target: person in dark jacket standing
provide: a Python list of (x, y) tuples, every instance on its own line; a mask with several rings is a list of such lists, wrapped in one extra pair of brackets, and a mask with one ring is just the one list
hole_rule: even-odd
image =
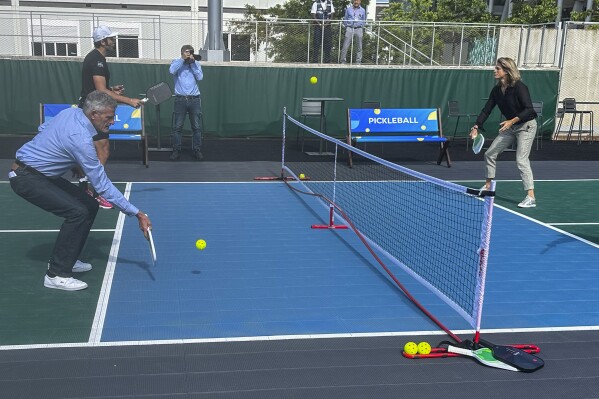
[(517, 205), (522, 208), (536, 207), (533, 175), (530, 165), (529, 156), (537, 130), (536, 113), (534, 109), (528, 88), (521, 80), (520, 73), (513, 59), (501, 57), (497, 61), (494, 74), (497, 84), (493, 88), (485, 105), (477, 118), (476, 123), (472, 128), (470, 134), (471, 138), (475, 138), (496, 104), (505, 118), (500, 124), (499, 133), (485, 153), (487, 176), (483, 189), (488, 189), (491, 180), (495, 179), (497, 156), (517, 141), (516, 160), (527, 196)]
[(313, 29), (314, 37), (313, 42), (314, 46), (312, 54), (312, 62), (317, 63), (321, 62), (320, 52), (322, 48), (322, 63), (330, 63), (331, 61), (332, 35), (330, 23), (331, 17), (334, 12), (334, 8), (331, 0), (315, 0), (312, 5), (311, 12), (312, 17), (315, 21), (314, 30)]

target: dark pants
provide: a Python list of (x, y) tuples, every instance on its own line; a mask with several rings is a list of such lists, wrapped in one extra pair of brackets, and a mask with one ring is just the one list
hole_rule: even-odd
[(312, 60), (313, 63), (321, 63), (320, 53), (322, 47), (323, 52), (322, 63), (331, 63), (331, 58), (332, 36), (331, 26), (328, 24), (324, 26), (318, 25), (314, 25), (314, 48)]
[(193, 151), (200, 151), (202, 142), (201, 121), (202, 116), (201, 109), (201, 101), (200, 97), (175, 96), (173, 120), (173, 149), (180, 151), (181, 149), (181, 133), (184, 123), (186, 115), (189, 114), (192, 132)]
[(14, 192), (29, 202), (44, 210), (64, 219), (57, 238), (54, 247), (49, 263), (49, 272), (62, 277), (71, 277), (73, 267), (83, 249), (99, 208), (97, 201), (75, 185), (62, 178), (48, 178), (34, 173), (19, 166), (14, 172), (18, 175), (9, 179)]

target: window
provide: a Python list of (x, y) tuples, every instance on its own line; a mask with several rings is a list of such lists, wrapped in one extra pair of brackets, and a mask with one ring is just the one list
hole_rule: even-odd
[(119, 57), (134, 58), (139, 58), (139, 51), (138, 36), (122, 35), (118, 37), (117, 45)]
[(32, 55), (37, 56), (78, 56), (78, 47), (77, 43), (68, 43), (60, 42), (56, 43), (52, 42), (43, 42), (32, 42)]
[(238, 61), (250, 61), (250, 35), (239, 35), (231, 34), (231, 60)]
[(29, 38), (32, 44), (32, 55), (37, 56), (55, 56), (59, 57), (74, 56), (78, 56), (80, 47), (79, 42), (80, 39), (79, 34), (78, 21), (74, 21), (53, 19), (32, 19), (29, 23), (29, 32), (31, 32)]
[(42, 43), (40, 42), (33, 42), (32, 45), (32, 52), (33, 56), (43, 56)]
[(133, 58), (139, 58), (138, 36), (123, 35), (119, 35), (116, 40), (116, 45), (114, 51), (107, 51), (106, 57)]

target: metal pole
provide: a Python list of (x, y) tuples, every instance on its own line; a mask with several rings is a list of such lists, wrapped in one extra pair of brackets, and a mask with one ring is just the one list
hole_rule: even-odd
[(377, 27), (377, 38), (376, 57), (376, 65), (380, 64), (379, 63), (379, 59), (380, 43), (380, 31), (381, 27), (379, 22), (378, 24)]
[(161, 49), (162, 51), (161, 40), (162, 36), (161, 29), (162, 28), (161, 23), (160, 15), (158, 16), (159, 26), (159, 55), (161, 60), (162, 58), (162, 54)]
[(435, 39), (436, 25), (434, 24), (433, 23), (432, 41), (431, 50), (430, 63), (431, 67), (433, 65), (434, 49), (435, 43)]
[(307, 52), (307, 63), (310, 63), (310, 57), (311, 39), (311, 31), (312, 31), (310, 22), (307, 22), (307, 29), (308, 33), (307, 40), (307, 47), (308, 45)]
[(522, 39), (524, 26), (521, 25), (520, 28), (520, 32), (519, 45), (517, 55), (516, 65), (520, 65), (520, 57), (522, 46)]
[(524, 50), (524, 63), (523, 61), (522, 65), (525, 66), (527, 65), (528, 51), (529, 42), (530, 42), (531, 27), (530, 24), (527, 28), (527, 32), (525, 45)]
[(464, 33), (464, 26), (462, 26), (461, 33), (460, 44), (459, 57), (458, 66), (461, 66), (462, 53), (463, 49)]
[(557, 0), (557, 12), (555, 24), (557, 28), (559, 26), (562, 18), (563, 2), (563, 0)]
[(546, 25), (543, 25), (541, 35), (541, 41), (539, 51), (539, 59), (538, 66), (541, 66), (543, 62), (542, 56), (543, 52), (544, 44), (545, 39)]

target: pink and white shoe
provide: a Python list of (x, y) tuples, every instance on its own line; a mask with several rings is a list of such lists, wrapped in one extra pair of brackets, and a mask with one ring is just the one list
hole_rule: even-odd
[(98, 201), (100, 208), (107, 209), (112, 209), (113, 207), (113, 205), (101, 196), (99, 194), (96, 198), (97, 202)]

